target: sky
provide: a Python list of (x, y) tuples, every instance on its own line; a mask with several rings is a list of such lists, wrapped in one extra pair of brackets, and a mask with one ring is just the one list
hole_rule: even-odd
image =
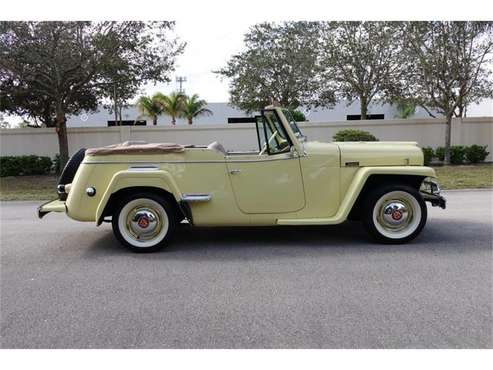
[(146, 92), (150, 94), (158, 91), (168, 93), (179, 88), (175, 81), (177, 76), (183, 76), (188, 79), (183, 85), (185, 92), (189, 94), (196, 93), (209, 102), (227, 102), (229, 98), (227, 80), (222, 81), (213, 71), (225, 66), (231, 56), (241, 51), (243, 46), (243, 36), (248, 30), (252, 23), (248, 21), (234, 18), (230, 20), (226, 19), (221, 22), (209, 22), (205, 20), (177, 20), (175, 27), (175, 35), (187, 43), (183, 54), (177, 57), (176, 64), (176, 71), (171, 75), (172, 81), (168, 84), (148, 84), (145, 88)]

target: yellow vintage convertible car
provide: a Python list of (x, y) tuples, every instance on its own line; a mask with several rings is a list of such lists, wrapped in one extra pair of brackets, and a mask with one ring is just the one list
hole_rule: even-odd
[(415, 142), (337, 142), (327, 143), (308, 141), (287, 110), (271, 106), (265, 108), (256, 119), (258, 150), (247, 152), (227, 151), (217, 142), (204, 146), (186, 146), (175, 144), (149, 144), (141, 142), (129, 142), (102, 148), (82, 149), (70, 158), (61, 176), (58, 187), (59, 199), (41, 205), (37, 211), (40, 218), (50, 212), (65, 212), (72, 219), (97, 223), (111, 222), (116, 238), (125, 246), (136, 252), (149, 252), (164, 247), (177, 224), (187, 222), (193, 226), (286, 225), (320, 225), (339, 224), (348, 219), (361, 220), (369, 232), (377, 241), (385, 243), (403, 243), (415, 238), (423, 228), (427, 219), (426, 200), (434, 206), (445, 208), (445, 200), (441, 195), (434, 170), (423, 165), (423, 154)]

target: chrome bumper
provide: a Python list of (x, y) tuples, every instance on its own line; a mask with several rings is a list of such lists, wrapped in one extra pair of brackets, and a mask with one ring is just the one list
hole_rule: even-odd
[(38, 216), (40, 219), (44, 217), (47, 214), (51, 212), (59, 212), (66, 213), (67, 211), (65, 201), (62, 201), (58, 199), (54, 199), (56, 200), (49, 201), (39, 206), (37, 210)]
[(446, 199), (442, 196), (438, 194), (433, 194), (421, 191), (420, 193), (425, 201), (430, 202), (432, 206), (436, 207), (437, 206), (443, 209), (447, 208), (446, 207)]

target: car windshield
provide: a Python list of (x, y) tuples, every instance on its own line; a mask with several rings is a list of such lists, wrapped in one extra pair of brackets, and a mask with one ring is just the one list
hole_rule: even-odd
[(291, 112), (287, 109), (283, 109), (283, 112), (290, 125), (291, 128), (297, 138), (302, 140), (306, 140), (306, 138), (301, 131), (296, 122)]

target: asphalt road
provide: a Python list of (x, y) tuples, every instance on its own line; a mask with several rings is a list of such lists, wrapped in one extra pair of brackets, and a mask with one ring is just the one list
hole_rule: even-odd
[(115, 240), (109, 225), (97, 228), (92, 224), (77, 223), (61, 215), (51, 214), (39, 221), (35, 216), (36, 202), (1, 202), (1, 347), (6, 348), (404, 348), (492, 348), (492, 287), (493, 191), (458, 191), (446, 193), (450, 205), (447, 210), (431, 208), (427, 227), (415, 243), (399, 246), (372, 245), (357, 222), (329, 227), (185, 229), (179, 231), (169, 249), (158, 254), (136, 255), (123, 250)]

